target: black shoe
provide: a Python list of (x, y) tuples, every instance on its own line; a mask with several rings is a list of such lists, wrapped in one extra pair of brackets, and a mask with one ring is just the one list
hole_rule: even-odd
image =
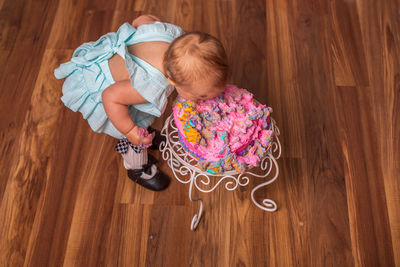
[(166, 137), (162, 135), (160, 131), (155, 129), (151, 127), (148, 127), (148, 132), (151, 133), (155, 132), (155, 135), (152, 141), (152, 145), (148, 148), (154, 150), (158, 150), (160, 146), (160, 145), (163, 141), (165, 145), (166, 141)]
[[(157, 161), (151, 154), (148, 155), (149, 159), (147, 164), (143, 165), (142, 169), (138, 169), (132, 170), (134, 169), (127, 170), (127, 174), (129, 178), (138, 184), (150, 190), (157, 191), (163, 190), (169, 186), (170, 180), (168, 176), (162, 172), (154, 165)], [(153, 177), (149, 179), (145, 179), (140, 176), (144, 175), (152, 175), (152, 168), (156, 172)]]

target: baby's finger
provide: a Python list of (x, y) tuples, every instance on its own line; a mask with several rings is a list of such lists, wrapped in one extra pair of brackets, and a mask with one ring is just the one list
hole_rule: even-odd
[(152, 142), (152, 135), (150, 135), (148, 136), (141, 139), (143, 140), (141, 140), (143, 144), (151, 144)]
[(152, 140), (151, 135), (150, 137), (146, 137), (141, 139), (140, 147), (145, 148), (147, 148), (151, 146), (152, 144)]

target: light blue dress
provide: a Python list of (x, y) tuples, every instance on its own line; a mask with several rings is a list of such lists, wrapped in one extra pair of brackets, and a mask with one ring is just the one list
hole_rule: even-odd
[(68, 62), (61, 64), (54, 72), (55, 77), (59, 79), (66, 78), (62, 88), (63, 95), (61, 99), (66, 106), (75, 112), (79, 111), (88, 122), (93, 131), (107, 134), (121, 140), (125, 136), (117, 130), (106, 115), (102, 102), (102, 93), (106, 88), (115, 83), (111, 74), (107, 61), (116, 53), (122, 57), (125, 61), (132, 85), (149, 103), (130, 105), (128, 109), (131, 117), (138, 126), (146, 128), (153, 123), (154, 119), (163, 113), (167, 104), (167, 98), (174, 88), (168, 82), (165, 76), (157, 69), (146, 62), (128, 52), (127, 46), (148, 41), (163, 41), (171, 43), (176, 38), (183, 34), (183, 30), (178, 26), (167, 23), (157, 22), (153, 24), (140, 25), (137, 29), (128, 23), (124, 23), (117, 31), (106, 34), (96, 41), (83, 44), (74, 51), (72, 59)]

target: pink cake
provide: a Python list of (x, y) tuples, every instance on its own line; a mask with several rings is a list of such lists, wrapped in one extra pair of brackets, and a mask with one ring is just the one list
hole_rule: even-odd
[(249, 165), (256, 167), (258, 163), (266, 154), (271, 145), (272, 133), (270, 115), (272, 108), (259, 104), (253, 99), (253, 95), (246, 90), (229, 85), (226, 90), (217, 97), (207, 100), (201, 100), (196, 103), (178, 96), (173, 109), (174, 120), (178, 130), (180, 140), (186, 150), (194, 157), (198, 160), (198, 166), (201, 170), (206, 171), (212, 174), (220, 174), (224, 172), (234, 170), (243, 173)]

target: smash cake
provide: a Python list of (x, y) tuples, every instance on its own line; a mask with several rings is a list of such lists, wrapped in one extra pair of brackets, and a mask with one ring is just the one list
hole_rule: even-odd
[(244, 89), (230, 85), (226, 87), (225, 91), (215, 98), (194, 102), (178, 96), (174, 103), (173, 112), (175, 124), (178, 130), (179, 139), (185, 150), (191, 154), (197, 161), (197, 167), (211, 174), (221, 174), (225, 172), (235, 170), (240, 173), (244, 173), (250, 166), (256, 166), (262, 158), (266, 156), (267, 152), (271, 145), (271, 140), (273, 136), (272, 124), (270, 116), (272, 109), (256, 102), (253, 98), (253, 94)]

